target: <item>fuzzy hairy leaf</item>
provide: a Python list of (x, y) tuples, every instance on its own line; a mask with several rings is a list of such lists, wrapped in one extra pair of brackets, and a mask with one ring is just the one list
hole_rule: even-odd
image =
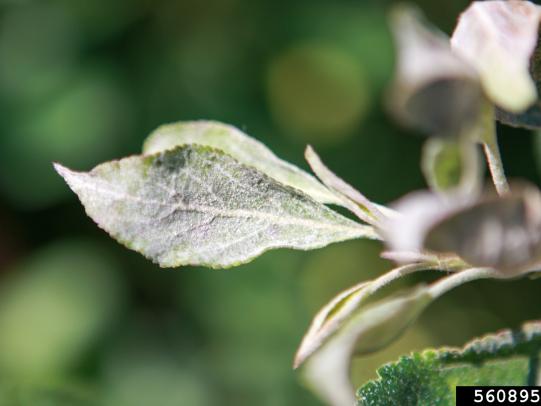
[(56, 164), (56, 169), (78, 196), (85, 207), (87, 214), (102, 228), (127, 247), (139, 252), (163, 267), (175, 267), (183, 265), (202, 265), (219, 268), (228, 267), (249, 261), (269, 249), (283, 247), (302, 249), (318, 248), (334, 242), (360, 237), (377, 238), (372, 228), (358, 224), (338, 214), (296, 189), (284, 185), (253, 168), (243, 164), (221, 151), (199, 145), (185, 145), (153, 155), (134, 156), (102, 164), (87, 173), (75, 172)]
[[(428, 231), (435, 224), (461, 208), (473, 203), (472, 196), (452, 195), (444, 197), (440, 194), (423, 190), (409, 193), (395, 202), (391, 206), (399, 215), (389, 219), (386, 223), (382, 231), (386, 244), (390, 251), (401, 253), (415, 253), (419, 254), (424, 252), (424, 240)], [(473, 200), (477, 197), (473, 195)]]
[(471, 265), (478, 266), (487, 266), (501, 270), (504, 275), (512, 276), (527, 270), (541, 258), (541, 195), (538, 189), (529, 185), (525, 185), (521, 188), (516, 188), (514, 193), (501, 197), (493, 197), (485, 198), (470, 206), (454, 212), (432, 225), (426, 234), (424, 242), (425, 249), (441, 253), (456, 253)]
[(498, 106), (513, 113), (523, 112), (535, 102), (537, 98), (536, 86), (529, 72), (530, 59), (535, 48), (538, 38), (538, 28), (541, 15), (541, 7), (527, 1), (509, 0), (511, 1), (481, 1), (473, 2), (470, 6), (461, 16), (451, 39), (453, 49), (473, 66), (477, 69), (484, 89), (490, 99)]
[[(534, 104), (525, 111), (520, 113), (514, 113), (498, 108), (496, 109), (495, 114), (497, 120), (507, 125), (515, 127), (520, 127), (530, 129), (537, 129), (541, 128), (541, 101), (538, 96), (536, 103)], [(541, 90), (541, 48), (539, 40), (539, 33), (536, 47), (530, 59), (530, 64), (529, 71), (536, 86), (538, 95)]]
[(315, 316), (297, 351), (294, 362), (294, 368), (298, 367), (320, 347), (334, 334), (341, 329), (354, 314), (361, 311), (367, 300), (371, 299), (372, 296), (381, 289), (397, 279), (401, 278), (418, 271), (432, 269), (431, 265), (415, 263), (406, 265), (396, 268), (373, 280), (369, 281), (363, 282), (341, 292), (325, 305)]
[(323, 400), (332, 405), (340, 406), (354, 403), (355, 397), (349, 374), (349, 369), (352, 356), (370, 353), (379, 350), (398, 337), (431, 301), (432, 297), (428, 289), (422, 286), (399, 296), (394, 295), (370, 304), (365, 304), (368, 295), (372, 294), (369, 283), (352, 288), (340, 295), (327, 306), (323, 310), (316, 318), (297, 355), (296, 364), (303, 360), (302, 373), (307, 383)]
[(537, 363), (530, 360), (538, 358), (541, 347), (541, 322), (526, 323), (521, 329), (513, 331), (508, 330), (473, 341), (462, 349), (453, 349), (429, 350), (400, 358), (398, 362), (386, 365), (378, 370), (379, 379), (369, 382), (359, 389), (357, 396), (359, 405), (367, 406), (389, 404), (399, 404), (405, 406), (437, 404), (442, 406), (455, 405), (455, 387), (459, 385), (501, 385), (508, 386), (539, 385), (535, 378), (538, 374)]
[(151, 154), (173, 148), (185, 144), (195, 144), (204, 145), (224, 151), (243, 164), (254, 167), (269, 176), (286, 185), (297, 188), (322, 203), (331, 203), (343, 206), (342, 200), (329, 190), (311, 175), (295, 166), (279, 158), (268, 148), (264, 144), (249, 136), (232, 126), (212, 121), (189, 121), (175, 123), (161, 126), (150, 135), (145, 142), (143, 148), (143, 154)]
[(311, 168), (318, 178), (331, 190), (337, 193), (343, 201), (342, 205), (351, 211), (364, 221), (370, 224), (376, 224), (387, 216), (392, 216), (394, 214), (391, 210), (383, 206), (380, 206), (372, 202), (358, 191), (335, 174), (322, 162), (320, 158), (310, 145), (305, 150), (305, 157)]
[(392, 113), (405, 124), (420, 129), (428, 135), (456, 136), (471, 126), (477, 121), (483, 96), (477, 73), (452, 51), (448, 38), (440, 31), (426, 23), (418, 10), (409, 6), (399, 5), (393, 10), (391, 25), (397, 47), (397, 67), (389, 103)]

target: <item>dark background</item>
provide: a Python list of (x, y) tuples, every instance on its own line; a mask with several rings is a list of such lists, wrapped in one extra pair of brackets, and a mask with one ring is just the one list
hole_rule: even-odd
[[(425, 186), (419, 167), (421, 136), (398, 128), (383, 109), (383, 96), (393, 70), (393, 48), (385, 18), (390, 2), (363, 1), (147, 0), (0, 0), (0, 405), (61, 404), (44, 402), (57, 391), (108, 405), (318, 405), (318, 401), (304, 389), (291, 365), (293, 354), (315, 311), (340, 290), (386, 271), (393, 265), (378, 258), (380, 244), (364, 241), (336, 244), (315, 252), (273, 251), (242, 267), (224, 271), (194, 268), (164, 270), (116, 243), (91, 222), (74, 195), (52, 169), (51, 162), (56, 160), (74, 169), (86, 170), (103, 161), (138, 153), (146, 136), (160, 124), (181, 120), (210, 119), (231, 123), (270, 146), (279, 156), (307, 169), (302, 157), (305, 144), (312, 144), (331, 168), (371, 198), (383, 204)], [(383, 352), (354, 362), (354, 374), (357, 385), (375, 376), (375, 367), (411, 350), (444, 345), (461, 345), (472, 337), (539, 317), (541, 282), (534, 280), (504, 282), (481, 281), (458, 289), (436, 302), (404, 337)], [(526, 177), (539, 184), (539, 134), (499, 127), (503, 157), (509, 177)], [(466, 1), (417, 1), (430, 20), (449, 34)]]

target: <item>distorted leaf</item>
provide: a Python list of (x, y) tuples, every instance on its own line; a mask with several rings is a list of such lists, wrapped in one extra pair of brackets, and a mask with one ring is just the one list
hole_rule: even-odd
[(294, 368), (298, 367), (331, 337), (335, 333), (343, 326), (352, 315), (360, 309), (371, 296), (385, 286), (397, 279), (418, 271), (432, 269), (431, 265), (425, 264), (409, 264), (394, 269), (374, 280), (361, 283), (343, 291), (336, 296), (318, 312), (314, 318), (297, 351), (294, 362)]
[[(466, 283), (476, 280), (496, 277), (496, 271), (489, 268), (475, 268), (463, 269), (439, 280), (428, 286), (420, 285), (401, 294), (388, 296), (383, 299), (368, 301), (367, 296), (392, 281), (409, 273), (430, 269), (447, 269), (445, 264), (429, 264), (417, 263), (398, 268), (367, 284), (357, 286), (337, 297), (318, 315), (310, 329), (311, 339), (317, 344), (317, 348), (311, 348), (303, 341), (306, 350), (312, 350), (311, 354), (307, 353), (303, 368), (303, 374), (313, 391), (331, 405), (345, 405), (354, 403), (354, 396), (350, 380), (349, 368), (353, 355), (365, 355), (376, 351), (386, 346), (399, 337), (410, 324), (414, 321), (427, 305), (450, 290)], [(336, 326), (332, 324), (335, 317), (339, 320)], [(324, 340), (316, 340), (320, 334)]]
[(461, 16), (451, 39), (453, 50), (476, 68), (479, 73), (481, 82), (488, 97), (498, 106), (513, 113), (522, 113), (537, 100), (537, 93), (535, 84), (529, 72), (530, 60), (538, 39), (538, 28), (541, 15), (541, 7), (527, 1), (509, 0), (511, 1), (481, 1), (473, 2)]
[(432, 189), (439, 192), (449, 192), (469, 194), (478, 192), (481, 182), (481, 175), (479, 155), (475, 144), (471, 142), (452, 139), (432, 138), (425, 143), (422, 158), (422, 168), (427, 182)]
[(303, 375), (311, 389), (330, 405), (340, 406), (354, 404), (355, 397), (349, 374), (350, 361), (354, 353), (359, 355), (373, 352), (385, 346), (398, 337), (430, 302), (432, 298), (427, 289), (422, 286), (403, 295), (390, 297), (365, 306), (358, 308), (331, 338), (307, 359), (303, 367)]
[(417, 255), (425, 250), (423, 243), (427, 232), (432, 226), (443, 219), (451, 213), (459, 209), (468, 205), (477, 196), (469, 195), (452, 195), (445, 197), (438, 194), (426, 191), (418, 191), (410, 193), (391, 205), (391, 206), (399, 215), (388, 219), (383, 228), (382, 232), (385, 242), (391, 251), (401, 253), (408, 253), (411, 255)]
[(401, 6), (394, 9), (391, 24), (397, 46), (397, 64), (394, 82), (390, 96), (390, 106), (394, 115), (406, 125), (417, 127), (429, 135), (457, 135), (476, 122), (484, 96), (481, 89), (476, 72), (452, 51), (448, 37), (423, 21), (419, 11), (410, 7)]
[(344, 321), (368, 294), (368, 288), (371, 282), (363, 282), (342, 292), (335, 297), (316, 314), (309, 329), (303, 338), (295, 357), (293, 368), (296, 368), (304, 362), (306, 358), (319, 348), (327, 338), (339, 328)]
[[(497, 107), (495, 116), (497, 120), (507, 125), (515, 127), (520, 127), (530, 129), (536, 129), (541, 128), (541, 101), (538, 96), (537, 101), (525, 111), (520, 113), (514, 113), (498, 108)], [(538, 38), (536, 47), (530, 59), (530, 64), (529, 71), (537, 89), (537, 94), (539, 95), (541, 88), (541, 49)]]
[(538, 101), (532, 106), (522, 113), (515, 114), (501, 109), (496, 109), (496, 119), (501, 122), (507, 125), (515, 127), (520, 127), (528, 129), (537, 129), (541, 128), (541, 102)]
[(428, 350), (402, 357), (397, 362), (383, 366), (378, 371), (379, 378), (362, 386), (357, 393), (358, 406), (369, 406), (398, 404), (406, 406), (436, 404), (443, 406), (455, 406), (455, 386), (522, 386), (539, 384), (531, 379), (537, 376), (537, 361), (541, 347), (541, 322), (526, 323), (521, 329), (512, 331), (508, 330), (473, 341), (461, 349), (447, 348), (436, 350)]
[(226, 267), (246, 262), (269, 249), (283, 247), (302, 249), (318, 248), (334, 242), (361, 237), (377, 238), (373, 228), (356, 223), (336, 213), (296, 189), (285, 186), (255, 169), (240, 163), (221, 151), (199, 145), (185, 145), (153, 155), (136, 156), (101, 164), (88, 173), (75, 172), (56, 164), (57, 170), (79, 197), (90, 217), (102, 228), (127, 247), (139, 252), (163, 267), (174, 267), (182, 265), (204, 265), (212, 267)]
[(279, 158), (268, 148), (264, 144), (249, 136), (232, 126), (212, 121), (187, 121), (164, 125), (155, 130), (146, 140), (143, 147), (143, 154), (151, 154), (171, 149), (183, 144), (195, 144), (204, 145), (221, 150), (230, 155), (241, 163), (255, 168), (284, 184), (299, 189), (321, 203), (327, 203), (342, 204), (340, 199), (312, 176), (299, 168)]
[(342, 197), (344, 201), (343, 205), (347, 207), (361, 219), (371, 224), (383, 219), (382, 209), (388, 213), (389, 209), (381, 207), (372, 202), (350, 185), (336, 175), (326, 167), (312, 147), (308, 146), (305, 151), (305, 157), (311, 168), (318, 178), (331, 190), (335, 191), (338, 195)]
[(505, 274), (511, 276), (525, 270), (531, 265), (539, 260), (541, 255), (541, 194), (534, 186), (522, 186), (515, 189), (514, 193), (503, 197), (492, 197), (486, 198), (468, 207), (456, 211), (434, 224), (426, 234), (424, 245), (426, 249), (441, 253), (456, 253), (470, 264), (477, 266), (487, 266), (500, 270)]
[(538, 98), (536, 102), (525, 111), (520, 113), (513, 113), (496, 107), (495, 116), (497, 120), (507, 125), (515, 127), (520, 127), (528, 129), (537, 129), (541, 128), (541, 100), (539, 100), (539, 96), (541, 88), (541, 49), (538, 38), (536, 47), (530, 59), (530, 66), (529, 71), (537, 89)]

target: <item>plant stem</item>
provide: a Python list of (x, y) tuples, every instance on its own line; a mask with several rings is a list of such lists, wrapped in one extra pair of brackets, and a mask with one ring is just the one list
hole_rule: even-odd
[(474, 280), (492, 278), (499, 278), (500, 276), (498, 272), (491, 268), (471, 268), (457, 272), (447, 277), (440, 279), (429, 287), (429, 292), (434, 299), (439, 297), (448, 291), (458, 286)]
[(485, 142), (483, 145), (485, 153), (488, 163), (493, 182), (497, 192), (500, 196), (509, 193), (509, 187), (504, 171), (500, 153), (498, 145), (496, 139), (490, 144)]
[(496, 124), (494, 116), (494, 107), (487, 104), (485, 113), (482, 119), (481, 127), (481, 133), (480, 138), (483, 145), (489, 168), (496, 191), (500, 196), (509, 193), (509, 187), (507, 179), (505, 175), (503, 164), (497, 140)]

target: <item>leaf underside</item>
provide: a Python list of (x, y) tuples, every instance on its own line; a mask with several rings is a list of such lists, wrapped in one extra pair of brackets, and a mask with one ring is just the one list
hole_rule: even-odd
[(477, 1), (472, 3), (461, 16), (451, 39), (453, 49), (469, 63), (477, 69), (486, 94), (498, 106), (512, 113), (521, 113), (533, 104), (537, 99), (536, 87), (529, 71), (530, 59), (535, 49), (538, 38), (538, 28), (541, 15), (541, 7), (527, 1)]
[[(349, 367), (351, 358), (354, 353), (360, 355), (374, 352), (387, 345), (399, 336), (417, 317), (424, 308), (433, 300), (425, 286), (419, 286), (400, 295), (393, 295), (377, 302), (363, 306), (363, 299), (357, 300), (352, 297), (348, 297), (349, 301), (356, 302), (354, 308), (346, 311), (350, 314), (340, 322), (338, 326), (323, 326), (321, 331), (309, 338), (315, 340), (313, 344), (304, 340), (298, 355), (308, 357), (303, 364), (303, 376), (306, 382), (321, 399), (332, 405), (355, 404), (354, 389), (350, 380)], [(353, 292), (348, 296), (366, 294), (362, 288)], [(335, 303), (340, 307), (340, 301)]]
[(369, 382), (359, 389), (357, 394), (358, 404), (366, 406), (388, 404), (399, 404), (403, 406), (433, 404), (445, 406), (455, 405), (455, 387), (459, 385), (467, 386), (472, 385), (497, 385), (511, 386), (536, 385), (537, 367), (536, 360), (541, 349), (541, 322), (532, 322), (524, 325), (521, 329), (513, 331), (508, 330), (473, 341), (462, 349), (451, 349), (429, 350), (402, 357), (396, 363), (388, 364), (378, 370), (379, 379)]
[(89, 216), (102, 228), (127, 247), (139, 252), (163, 267), (176, 267), (182, 265), (203, 265), (216, 268), (231, 267), (248, 261), (269, 249), (283, 247), (307, 250), (324, 246), (330, 243), (360, 237), (377, 238), (372, 228), (358, 224), (336, 213), (297, 189), (286, 186), (253, 168), (242, 164), (222, 151), (199, 145), (186, 145), (152, 155), (135, 156), (102, 164), (87, 173), (74, 172), (57, 164), (55, 168), (79, 197)]
[(496, 109), (496, 119), (502, 123), (511, 126), (515, 127), (519, 127), (529, 129), (537, 129), (541, 128), (541, 103), (539, 101), (523, 113), (514, 114), (501, 109)]
[(497, 198), (487, 198), (452, 214), (436, 223), (430, 228), (425, 236), (424, 247), (429, 250), (440, 253), (454, 252), (470, 264), (476, 266), (485, 266), (497, 269), (510, 276), (517, 274), (537, 263), (541, 254), (541, 213), (538, 209), (541, 204), (541, 195), (535, 187), (525, 184), (515, 184), (513, 194)]

